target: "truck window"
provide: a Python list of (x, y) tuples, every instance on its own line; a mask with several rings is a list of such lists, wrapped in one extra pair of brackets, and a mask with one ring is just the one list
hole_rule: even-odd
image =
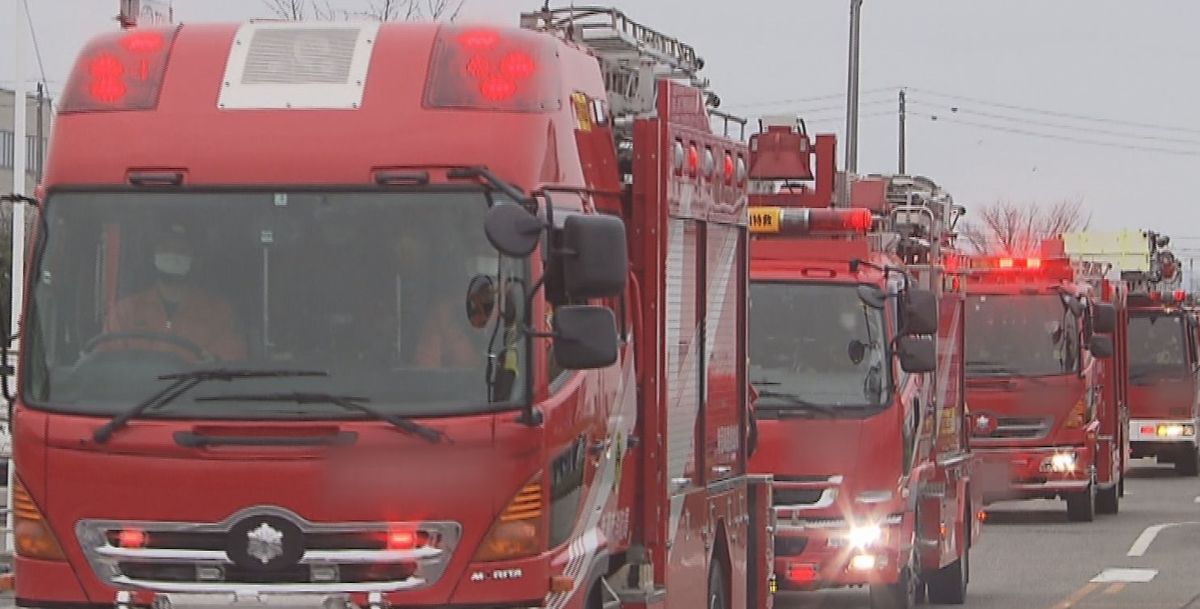
[(968, 376), (1043, 376), (1067, 374), (1077, 371), (1079, 363), (1079, 320), (1056, 294), (1038, 295), (972, 295), (967, 298), (966, 331), (966, 370)]
[[(63, 193), (50, 197), (46, 206), (50, 225), (46, 255), (37, 269), (28, 338), (28, 395), (34, 404), (71, 412), (116, 413), (163, 388), (160, 374), (211, 366), (322, 370), (328, 377), (243, 380), (235, 388), (207, 387), (197, 394), (230, 392), (241, 394), (314, 391), (367, 398), (376, 407), (407, 415), (436, 414), (493, 409), (523, 399), (525, 352), (516, 323), (508, 325), (495, 309), (484, 319), (468, 317), (467, 288), (472, 276), (489, 275), (497, 285), (514, 284), (527, 291), (527, 262), (500, 257), (482, 234), (487, 203), (481, 192), (416, 193), (245, 192), (241, 193)], [(169, 406), (169, 415), (206, 417), (344, 417), (346, 412), (320, 405), (281, 408), (262, 403), (195, 402), (186, 397)], [(519, 323), (525, 323), (524, 301), (509, 303)]]
[(1188, 338), (1182, 317), (1178, 315), (1168, 314), (1134, 314), (1129, 321), (1129, 366), (1131, 378), (1143, 378), (1156, 375), (1167, 376), (1185, 376), (1189, 371), (1185, 349)]
[[(888, 396), (886, 342), (882, 312), (864, 305), (858, 296), (855, 285), (800, 283), (753, 283), (750, 290), (749, 350), (752, 382), (761, 397), (756, 404), (761, 408), (784, 407), (797, 401), (827, 406), (880, 406), (886, 404)], [(858, 362), (850, 354), (854, 344), (861, 345), (862, 357)]]

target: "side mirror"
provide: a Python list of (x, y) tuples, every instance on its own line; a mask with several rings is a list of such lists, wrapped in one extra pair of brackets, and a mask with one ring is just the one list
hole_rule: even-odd
[(588, 305), (566, 305), (557, 308), (553, 315), (554, 340), (553, 345), (554, 356), (559, 365), (566, 369), (573, 370), (594, 369), (606, 367), (617, 361), (619, 338), (614, 314), (608, 308)]
[(489, 209), (485, 218), (484, 229), (488, 240), (496, 250), (507, 256), (515, 258), (523, 258), (531, 254), (536, 247), (541, 235), (543, 226), (541, 221), (522, 206), (507, 204), (496, 204)]
[(901, 368), (907, 373), (928, 373), (936, 370), (936, 344), (934, 339), (926, 337), (904, 336), (897, 341), (897, 353), (900, 360)]
[(904, 322), (902, 326), (905, 335), (933, 335), (938, 333), (938, 305), (936, 293), (928, 290), (917, 288), (907, 290), (904, 301)]
[(1088, 350), (1095, 358), (1106, 359), (1112, 357), (1114, 349), (1112, 337), (1106, 335), (1094, 334), (1088, 342)]
[(568, 216), (564, 223), (562, 244), (565, 251), (562, 258), (564, 286), (572, 298), (600, 298), (617, 296), (624, 290), (628, 271), (625, 225), (618, 217), (595, 214)]
[(868, 285), (859, 285), (857, 289), (857, 293), (860, 300), (869, 307), (876, 309), (883, 309), (886, 300), (886, 296), (885, 292), (876, 286)]
[(1092, 319), (1092, 332), (1099, 334), (1110, 334), (1115, 330), (1116, 324), (1116, 310), (1113, 305), (1105, 303), (1098, 303), (1093, 306)]

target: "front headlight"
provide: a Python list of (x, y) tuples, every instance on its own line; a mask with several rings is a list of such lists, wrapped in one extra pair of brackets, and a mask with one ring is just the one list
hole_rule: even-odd
[(848, 537), (850, 544), (857, 549), (861, 549), (870, 547), (880, 542), (883, 537), (883, 530), (877, 525), (870, 525), (866, 526), (855, 526), (851, 527)]
[(1066, 473), (1076, 471), (1076, 455), (1073, 453), (1057, 453), (1045, 460), (1042, 465), (1042, 471), (1050, 471), (1058, 473)]

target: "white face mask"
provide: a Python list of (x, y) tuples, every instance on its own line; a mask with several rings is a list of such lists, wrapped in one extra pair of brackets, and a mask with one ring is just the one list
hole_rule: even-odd
[(156, 253), (154, 259), (155, 266), (161, 272), (165, 274), (177, 276), (183, 276), (188, 274), (190, 270), (192, 260), (190, 256), (180, 254), (164, 253)]

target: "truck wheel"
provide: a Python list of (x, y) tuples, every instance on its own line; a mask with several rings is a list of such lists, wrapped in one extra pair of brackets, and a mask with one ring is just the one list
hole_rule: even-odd
[(970, 546), (969, 542), (964, 544), (962, 556), (957, 560), (935, 572), (928, 580), (927, 586), (930, 603), (962, 605), (965, 601), (969, 578), (969, 564)]
[(708, 587), (708, 598), (707, 609), (728, 609), (724, 583), (719, 562), (715, 561), (711, 565)]
[(1196, 477), (1200, 471), (1200, 451), (1193, 447), (1191, 450), (1179, 456), (1174, 465), (1176, 471), (1179, 475), (1189, 477)]
[(918, 596), (917, 589), (922, 583), (913, 568), (911, 559), (910, 564), (904, 567), (900, 572), (898, 581), (893, 584), (872, 584), (869, 588), (869, 601), (871, 609), (911, 609), (916, 606)]
[(1096, 494), (1094, 482), (1090, 482), (1086, 490), (1071, 494), (1067, 496), (1067, 511), (1068, 519), (1073, 522), (1090, 522), (1094, 521), (1096, 509), (1095, 508), (1095, 500)]
[(1100, 514), (1117, 514), (1119, 510), (1119, 488), (1120, 482), (1109, 487), (1098, 491), (1096, 497), (1096, 512)]

